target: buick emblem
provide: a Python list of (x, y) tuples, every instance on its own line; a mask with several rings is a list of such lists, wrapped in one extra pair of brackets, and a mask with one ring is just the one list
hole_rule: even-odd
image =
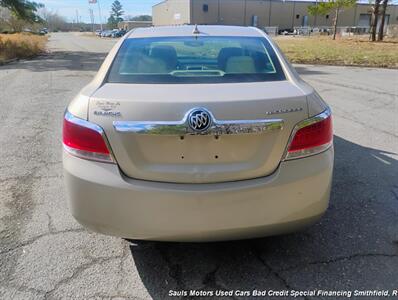
[(212, 121), (212, 117), (208, 111), (202, 108), (198, 108), (191, 111), (188, 116), (188, 122), (189, 126), (193, 131), (198, 132), (203, 132), (207, 130), (210, 126)]

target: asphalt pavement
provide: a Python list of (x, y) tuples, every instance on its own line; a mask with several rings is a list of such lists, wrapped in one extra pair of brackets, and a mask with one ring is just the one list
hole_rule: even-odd
[(304, 231), (288, 235), (252, 240), (205, 244), (157, 243), (132, 244), (122, 239), (92, 233), (82, 228), (70, 215), (63, 182), (61, 155), (61, 130), (63, 113), (67, 104), (80, 89), (91, 80), (114, 41), (84, 36), (74, 33), (53, 33), (50, 39), (50, 54), (32, 60), (18, 62), (0, 67), (0, 299), (32, 299), (87, 298), (166, 299), (171, 292), (191, 289), (199, 291), (230, 290), (250, 291), (255, 290), (391, 290), (398, 288), (398, 70), (304, 65), (296, 66), (304, 79), (314, 86), (332, 107), (334, 118), (336, 159), (330, 208), (320, 222)]

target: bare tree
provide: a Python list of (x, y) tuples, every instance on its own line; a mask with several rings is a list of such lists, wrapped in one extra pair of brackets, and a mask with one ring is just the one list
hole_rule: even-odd
[(65, 17), (61, 16), (54, 12), (52, 12), (46, 9), (47, 8), (43, 8), (39, 10), (39, 15), (44, 21), (44, 23), (50, 31), (65, 31), (69, 30), (69, 25)]
[(384, 29), (386, 13), (388, 2), (388, 0), (383, 0), (382, 6), (381, 17), (378, 36), (378, 41), (382, 41), (384, 37)]
[(378, 17), (380, 8), (380, 4), (382, 0), (375, 0), (375, 2), (373, 6), (372, 7), (372, 12), (370, 30), (370, 40), (372, 41), (376, 41), (376, 34), (378, 21)]
[(333, 33), (333, 40), (335, 40), (336, 36), (338, 22), (339, 14), (344, 8), (348, 8), (353, 6), (356, 4), (356, 0), (330, 0), (323, 2), (319, 2), (318, 5), (308, 7), (308, 11), (310, 15), (325, 15), (331, 12), (335, 13), (334, 14), (333, 23), (334, 32)]

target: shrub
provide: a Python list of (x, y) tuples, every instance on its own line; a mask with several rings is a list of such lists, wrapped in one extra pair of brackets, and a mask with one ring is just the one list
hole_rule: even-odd
[(18, 33), (16, 34), (0, 34), (0, 61), (5, 60), (16, 58), (30, 58), (40, 54), (44, 52), (47, 40), (47, 38), (43, 36), (36, 35), (23, 33)]

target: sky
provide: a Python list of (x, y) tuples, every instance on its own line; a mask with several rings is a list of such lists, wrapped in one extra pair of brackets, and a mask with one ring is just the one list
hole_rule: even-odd
[[(84, 22), (90, 23), (89, 9), (90, 7), (94, 10), (95, 22), (98, 22), (99, 16), (98, 4), (89, 4), (87, 0), (37, 0), (35, 1), (44, 4), (47, 9), (53, 12), (56, 12), (60, 15), (67, 17), (71, 22), (76, 20), (76, 10), (78, 11), (79, 17), (83, 23)], [(162, 1), (160, 0), (120, 0), (126, 15), (131, 15), (133, 16), (146, 14), (151, 15), (152, 13), (152, 6)], [(96, 0), (100, 3), (103, 22), (105, 22), (109, 16), (111, 7), (113, 0)]]
[[(99, 13), (98, 4), (89, 4), (87, 0), (36, 0), (36, 1), (44, 4), (47, 9), (53, 12), (57, 12), (58, 14), (66, 17), (71, 22), (76, 20), (76, 10), (78, 13), (80, 21), (90, 23), (89, 8), (91, 7), (94, 11), (95, 22), (98, 23), (99, 17)], [(136, 16), (137, 15), (152, 15), (152, 6), (162, 1), (163, 0), (120, 0), (126, 15)], [(113, 0), (96, 0), (100, 3), (103, 21), (105, 24), (109, 16), (111, 7)], [(393, 0), (392, 3), (398, 3), (398, 0)], [(363, 0), (360, 2), (368, 2), (368, 0)]]

